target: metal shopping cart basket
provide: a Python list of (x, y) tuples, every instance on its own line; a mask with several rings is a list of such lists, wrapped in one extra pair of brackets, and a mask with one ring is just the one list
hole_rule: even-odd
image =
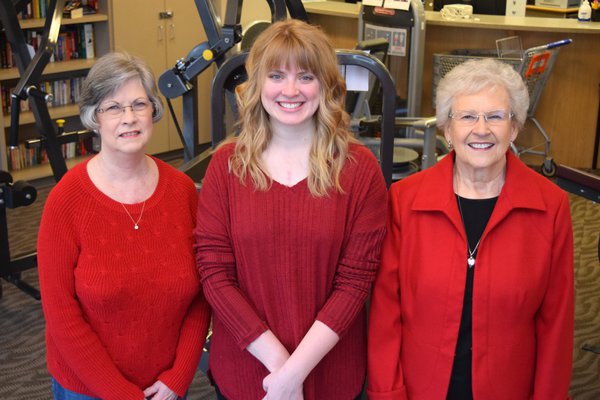
[[(527, 115), (527, 119), (531, 121), (543, 138), (543, 142), (529, 146), (512, 145), (513, 152), (519, 157), (524, 154), (533, 154), (544, 158), (540, 171), (547, 176), (553, 176), (556, 172), (556, 165), (551, 156), (550, 151), (551, 142), (548, 135), (535, 116), (538, 103), (559, 51), (560, 47), (572, 43), (571, 38), (527, 49), (523, 53), (522, 57), (498, 57), (495, 50), (474, 50), (468, 49), (456, 50), (452, 52), (433, 55), (433, 104), (435, 108), (435, 93), (439, 82), (452, 68), (468, 60), (486, 57), (491, 57), (512, 65), (524, 80), (529, 91), (530, 103)], [(543, 146), (543, 150), (538, 149)]]

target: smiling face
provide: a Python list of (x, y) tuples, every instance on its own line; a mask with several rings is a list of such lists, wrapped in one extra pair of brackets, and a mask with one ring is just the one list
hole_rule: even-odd
[(314, 74), (296, 67), (282, 67), (274, 70), (268, 71), (261, 90), (261, 101), (265, 111), (269, 114), (272, 127), (276, 129), (280, 127), (299, 127), (311, 125), (313, 117), (319, 106), (320, 94), (320, 83)]
[(475, 94), (464, 94), (455, 96), (451, 111), (454, 114), (465, 112), (475, 115), (480, 114), (478, 121), (472, 125), (466, 124), (456, 119), (449, 119), (444, 132), (446, 139), (452, 144), (456, 153), (455, 161), (457, 168), (476, 174), (489, 174), (489, 176), (497, 176), (505, 166), (505, 155), (512, 141), (516, 138), (518, 131), (509, 117), (502, 121), (494, 121), (490, 118), (490, 124), (481, 114), (495, 116), (503, 114), (507, 115), (511, 112), (508, 94), (504, 88), (497, 86), (490, 86)]
[[(98, 131), (102, 142), (102, 152), (142, 153), (151, 137), (153, 124), (152, 117), (153, 108), (145, 90), (139, 79), (131, 79), (118, 88), (115, 92), (103, 99), (98, 108), (106, 111), (97, 113), (97, 118), (99, 125)], [(108, 110), (125, 106), (123, 111), (113, 115)], [(147, 103), (147, 107), (139, 106), (143, 103)]]

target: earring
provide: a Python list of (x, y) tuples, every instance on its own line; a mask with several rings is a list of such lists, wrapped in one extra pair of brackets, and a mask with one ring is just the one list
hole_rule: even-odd
[(449, 150), (452, 150), (453, 146), (451, 140), (446, 141), (448, 142), (448, 146)]

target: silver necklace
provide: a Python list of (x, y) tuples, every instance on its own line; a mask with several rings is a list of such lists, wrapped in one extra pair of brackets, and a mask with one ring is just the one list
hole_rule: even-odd
[[(474, 249), (471, 251), (469, 243), (468, 236), (467, 237), (467, 244), (468, 254), (467, 263), (469, 267), (470, 268), (474, 267), (475, 263), (475, 259), (474, 255), (476, 252), (478, 248), (480, 243), (481, 237), (479, 239)], [(459, 195), (457, 195), (457, 202), (459, 207), (459, 211), (464, 225), (464, 218), (463, 214)], [(466, 233), (466, 228), (465, 230), (465, 235)]]
[(146, 201), (144, 201), (142, 205), (142, 208), (138, 220), (137, 218), (137, 222), (132, 216), (131, 213), (127, 210), (126, 206), (122, 203), (120, 203), (127, 214), (133, 223), (134, 225), (134, 229), (137, 230), (139, 229), (139, 223), (142, 218), (145, 207), (145, 205)]

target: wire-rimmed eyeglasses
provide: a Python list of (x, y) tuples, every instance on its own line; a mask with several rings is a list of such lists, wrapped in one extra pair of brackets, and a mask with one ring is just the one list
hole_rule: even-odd
[(95, 112), (114, 118), (118, 118), (122, 116), (125, 112), (126, 108), (130, 108), (135, 115), (145, 115), (152, 109), (150, 101), (144, 100), (137, 100), (129, 105), (122, 105), (118, 103), (112, 103), (102, 108), (97, 108)]
[(511, 112), (509, 112), (502, 110), (497, 110), (484, 113), (477, 113), (473, 111), (462, 111), (450, 112), (448, 116), (457, 124), (463, 126), (472, 126), (476, 124), (482, 115), (487, 124), (491, 126), (504, 124), (508, 120), (512, 119), (515, 115)]

